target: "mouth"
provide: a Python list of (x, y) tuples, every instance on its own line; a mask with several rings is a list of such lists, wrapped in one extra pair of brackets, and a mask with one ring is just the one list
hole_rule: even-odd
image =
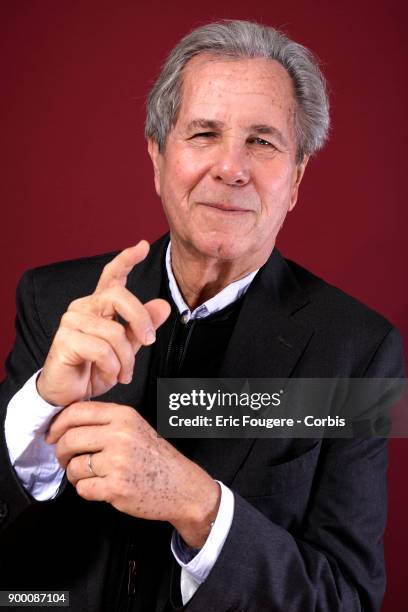
[(200, 202), (199, 205), (207, 207), (222, 213), (231, 214), (242, 214), (252, 212), (250, 209), (247, 209), (233, 205), (221, 203), (210, 203)]

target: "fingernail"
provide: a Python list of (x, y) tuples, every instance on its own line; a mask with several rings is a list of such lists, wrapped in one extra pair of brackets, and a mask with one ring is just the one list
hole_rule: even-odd
[(156, 336), (155, 331), (151, 328), (149, 328), (146, 333), (145, 336), (145, 342), (148, 346), (149, 345), (155, 342), (156, 338)]
[(124, 379), (123, 383), (126, 384), (130, 384), (130, 383), (132, 380), (132, 376), (131, 374), (127, 376)]

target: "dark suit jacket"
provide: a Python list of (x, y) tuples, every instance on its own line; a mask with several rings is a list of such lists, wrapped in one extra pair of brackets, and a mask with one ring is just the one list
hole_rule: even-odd
[[(189, 455), (213, 476), (231, 487), (235, 495), (235, 512), (231, 530), (216, 564), (186, 608), (192, 612), (239, 610), (284, 612), (380, 610), (385, 584), (382, 537), (386, 518), (386, 483), (387, 451), (384, 439), (318, 439), (195, 440)], [(136, 559), (136, 595), (133, 609), (151, 611), (174, 608), (168, 602), (172, 589), (177, 596), (179, 573), (170, 551), (171, 528), (168, 524), (129, 518), (105, 504), (82, 501), (69, 483), (55, 501), (37, 503), (24, 491), (10, 465), (4, 441), (1, 445), (0, 484), (0, 514), (2, 525), (0, 564), (0, 589), (70, 589), (72, 610), (78, 611), (116, 610), (120, 588), (127, 580), (128, 542), (132, 541)], [(220, 373), (221, 377), (394, 377), (403, 375), (401, 344), (398, 332), (382, 317), (290, 261), (284, 260), (275, 249), (247, 292)], [(17, 291), (18, 310), (15, 345), (7, 361), (7, 378), (1, 389), (1, 409), (4, 416), (8, 400), (43, 363), (62, 314), (73, 299), (92, 293), (103, 267), (112, 255), (101, 256), (57, 264), (25, 273)], [(129, 276), (128, 288), (144, 302), (159, 294), (167, 236), (154, 244), (149, 255)], [(137, 357), (136, 374), (133, 384), (114, 388), (105, 399), (138, 407), (142, 400), (151, 348), (144, 348)]]

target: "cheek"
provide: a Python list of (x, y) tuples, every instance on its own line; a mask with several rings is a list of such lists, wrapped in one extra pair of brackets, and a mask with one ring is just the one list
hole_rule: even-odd
[(263, 180), (259, 182), (259, 188), (258, 192), (260, 196), (263, 208), (268, 216), (273, 217), (282, 212), (287, 210), (291, 200), (292, 188), (292, 172), (286, 168), (282, 168), (272, 173), (263, 176)]
[(200, 166), (190, 155), (181, 155), (174, 162), (167, 167), (162, 183), (163, 191), (163, 195), (167, 194), (171, 196), (172, 201), (179, 205), (185, 205), (190, 193), (194, 189), (201, 179), (205, 171)]

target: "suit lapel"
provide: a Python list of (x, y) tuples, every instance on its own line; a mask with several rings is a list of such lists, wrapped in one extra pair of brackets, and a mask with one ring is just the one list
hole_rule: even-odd
[(309, 302), (308, 297), (299, 287), (288, 266), (275, 250), (270, 259), (257, 276), (249, 289), (227, 351), (220, 375), (220, 377), (289, 378), (313, 332), (312, 329), (298, 323), (293, 314)]
[[(246, 295), (224, 359), (219, 378), (289, 378), (297, 364), (313, 334), (313, 329), (296, 321), (295, 313), (304, 307), (309, 301), (308, 295), (298, 284), (288, 265), (275, 248), (268, 261), (255, 278)], [(195, 447), (193, 458), (215, 478), (227, 484), (231, 483), (236, 473), (244, 462), (255, 440), (249, 439), (198, 439)], [(278, 450), (279, 440), (275, 438), (274, 443)]]

